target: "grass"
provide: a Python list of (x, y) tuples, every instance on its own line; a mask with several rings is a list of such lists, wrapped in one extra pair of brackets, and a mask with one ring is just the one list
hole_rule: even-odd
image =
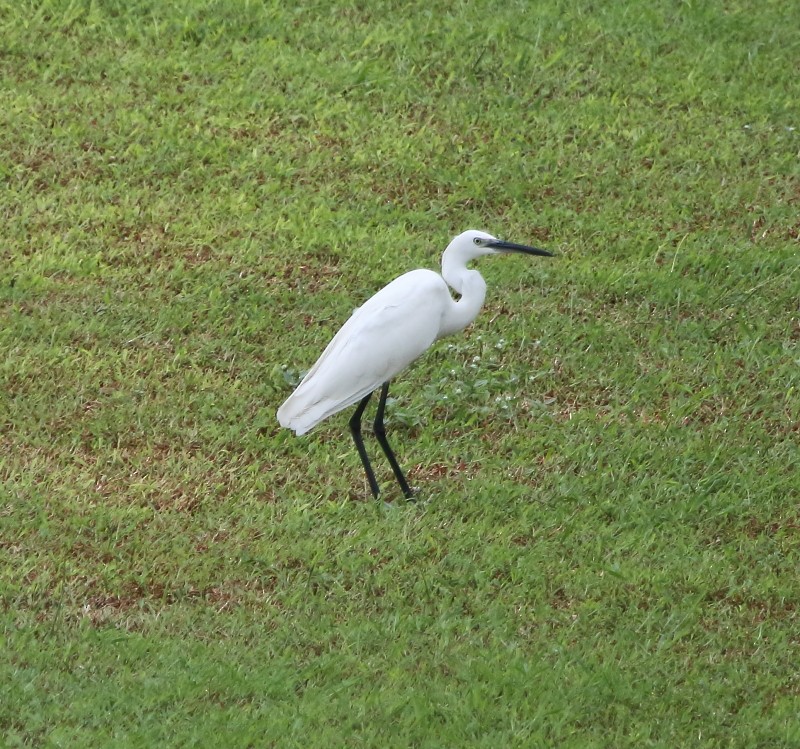
[[(784, 747), (800, 743), (800, 531), (798, 461), (800, 342), (798, 60), (800, 11), (787, 2), (632, 3), (329, 3), (0, 0), (0, 167), (3, 238), (0, 248), (0, 726), (3, 746), (560, 747)], [(342, 414), (301, 440), (277, 428), (274, 411), (352, 308), (397, 273), (436, 264), (449, 237), (469, 226), (548, 247), (557, 259), (487, 259), (481, 266), (490, 287), (486, 308), (468, 333), (441, 343), (397, 382), (388, 418), (395, 446), (421, 501), (407, 506), (375, 456), (388, 504), (372, 502)]]

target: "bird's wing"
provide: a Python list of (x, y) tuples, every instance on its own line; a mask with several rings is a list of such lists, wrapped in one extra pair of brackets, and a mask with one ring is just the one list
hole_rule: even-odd
[(334, 337), (298, 387), (278, 411), (278, 419), (282, 426), (292, 428), (299, 434), (305, 433), (322, 420), (360, 400), (403, 369), (421, 354), (436, 340), (447, 303), (452, 304), (449, 290), (441, 277), (432, 271), (418, 270), (400, 276), (359, 307)]

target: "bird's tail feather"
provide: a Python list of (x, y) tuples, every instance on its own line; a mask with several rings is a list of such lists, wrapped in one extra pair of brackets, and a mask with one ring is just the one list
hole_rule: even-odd
[(332, 415), (363, 399), (374, 388), (370, 387), (361, 392), (357, 392), (342, 400), (334, 400), (329, 398), (315, 399), (313, 389), (305, 389), (301, 385), (282, 405), (276, 414), (281, 427), (292, 429), (299, 436), (305, 434), (322, 421)]

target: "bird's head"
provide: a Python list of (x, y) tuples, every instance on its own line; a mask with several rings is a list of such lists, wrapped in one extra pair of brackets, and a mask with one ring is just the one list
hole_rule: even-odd
[(466, 262), (473, 259), (487, 255), (513, 252), (541, 256), (552, 256), (552, 253), (545, 250), (502, 240), (488, 233), (477, 230), (467, 230), (454, 238), (448, 246), (447, 251), (452, 250), (451, 254), (460, 256)]

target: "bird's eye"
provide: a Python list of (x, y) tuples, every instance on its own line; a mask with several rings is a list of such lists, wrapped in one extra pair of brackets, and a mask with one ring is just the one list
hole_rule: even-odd
[(474, 244), (479, 245), (483, 242), (482, 241), (481, 238), (477, 237), (476, 236), (473, 240)]

